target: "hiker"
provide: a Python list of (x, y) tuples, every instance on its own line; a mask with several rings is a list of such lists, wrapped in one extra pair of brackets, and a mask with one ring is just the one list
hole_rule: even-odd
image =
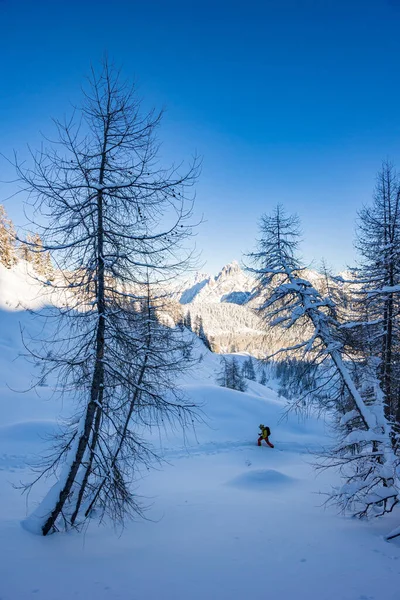
[(266, 440), (265, 441), (270, 448), (274, 448), (274, 445), (269, 441), (269, 437), (271, 433), (271, 431), (269, 427), (262, 424), (260, 424), (259, 428), (261, 432), (260, 431), (260, 435), (258, 439), (258, 446), (262, 446), (262, 440)]

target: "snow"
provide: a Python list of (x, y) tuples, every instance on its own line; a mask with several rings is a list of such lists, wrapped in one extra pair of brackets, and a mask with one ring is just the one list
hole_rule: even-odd
[(207, 278), (204, 280), (195, 284), (191, 287), (183, 292), (180, 299), (181, 304), (187, 304), (191, 302), (192, 302), (195, 297), (200, 291), (208, 282)]
[(0, 264), (0, 309), (12, 311), (16, 311), (26, 309), (37, 309), (45, 304), (43, 293), (44, 289), (44, 284), (38, 280), (37, 275), (26, 261), (20, 260), (18, 264), (11, 270)]
[(340, 421), (341, 425), (345, 425), (353, 420), (357, 418), (360, 418), (359, 412), (355, 410), (352, 410), (344, 414)]
[(3, 426), (0, 426), (0, 441), (3, 442), (9, 441), (16, 442), (31, 442), (29, 443), (39, 442), (46, 438), (47, 436), (57, 429), (57, 422), (54, 420), (31, 420), (33, 421), (21, 422), (17, 422)]
[(247, 490), (257, 490), (271, 494), (275, 493), (277, 487), (294, 483), (295, 479), (288, 476), (279, 471), (272, 469), (265, 469), (261, 470), (250, 470), (234, 478), (229, 482), (227, 484), (235, 487)]
[[(20, 325), (39, 332), (42, 326), (27, 311), (11, 312), (31, 285), (21, 273), (0, 272), (2, 285), (0, 291), (0, 348), (0, 600), (85, 600), (92, 598), (99, 600), (241, 600), (266, 596), (284, 600), (399, 600), (400, 541), (385, 542), (384, 535), (398, 527), (397, 511), (383, 519), (367, 522), (345, 519), (331, 509), (323, 508), (324, 494), (341, 481), (331, 471), (323, 472), (317, 477), (308, 451), (329, 443), (323, 422), (312, 419), (299, 422), (294, 415), (282, 421), (285, 401), (277, 396), (275, 382), (270, 381), (266, 387), (249, 380), (247, 394), (215, 386), (215, 378), (220, 358), (208, 352), (199, 340), (195, 350), (204, 356), (193, 373), (181, 382), (190, 398), (200, 405), (205, 419), (184, 437), (177, 431), (153, 431), (150, 438), (165, 456), (164, 465), (143, 475), (134, 485), (147, 509), (147, 519), (128, 523), (123, 531), (115, 532), (109, 524), (98, 525), (94, 520), (82, 534), (53, 535), (47, 538), (34, 535), (20, 526), (22, 521), (50, 489), (51, 481), (40, 482), (27, 499), (11, 486), (31, 478), (27, 463), (45, 451), (47, 435), (56, 430), (58, 416), (68, 414), (68, 403), (61, 405), (51, 398), (51, 383), (36, 392), (16, 393), (11, 389), (29, 387), (33, 367), (23, 359), (13, 360), (21, 350)], [(270, 425), (275, 449), (255, 445), (260, 422)]]
[(343, 442), (343, 447), (352, 444), (357, 444), (365, 442), (374, 442), (372, 441), (383, 442), (385, 439), (385, 437), (374, 432), (370, 430), (354, 430), (347, 435)]

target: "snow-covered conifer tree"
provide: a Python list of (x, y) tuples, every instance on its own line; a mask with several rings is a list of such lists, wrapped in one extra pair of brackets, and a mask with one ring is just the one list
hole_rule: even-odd
[(353, 270), (354, 279), (350, 281), (352, 293), (353, 321), (347, 324), (364, 343), (367, 352), (380, 359), (378, 374), (384, 396), (385, 414), (388, 420), (396, 424), (396, 430), (400, 433), (400, 254), (400, 182), (393, 165), (385, 161), (379, 173), (372, 203), (364, 207), (359, 213), (356, 244), (360, 259), (357, 268)]
[(29, 242), (29, 235), (28, 233), (26, 240), (21, 240), (18, 246), (18, 253), (19, 257), (27, 262), (32, 262), (32, 254)]
[(52, 278), (54, 274), (54, 271), (51, 260), (50, 252), (45, 250), (39, 234), (35, 233), (36, 234), (27, 234), (26, 239), (20, 242), (19, 249), (18, 249), (20, 257), (30, 263), (37, 274), (48, 279)]
[[(391, 511), (398, 501), (397, 478), (395, 462), (390, 440), (390, 427), (385, 417), (382, 394), (376, 375), (377, 362), (372, 358), (365, 366), (362, 386), (358, 385), (353, 375), (351, 362), (344, 358), (341, 326), (335, 319), (335, 307), (331, 299), (325, 298), (303, 277), (300, 261), (297, 255), (299, 239), (299, 222), (297, 216), (287, 216), (279, 205), (271, 216), (265, 215), (261, 219), (258, 251), (250, 255), (256, 266), (250, 269), (258, 278), (258, 295), (261, 301), (259, 312), (268, 325), (289, 329), (295, 325), (310, 334), (303, 340), (280, 351), (302, 353), (305, 358), (312, 357), (314, 363), (324, 367), (329, 374), (324, 381), (336, 389), (342, 389), (346, 398), (346, 409), (340, 423), (351, 426), (338, 440), (337, 447), (328, 451), (325, 457), (328, 463), (339, 467), (345, 481), (344, 486), (332, 495), (341, 506), (358, 516), (376, 515)], [(345, 405), (336, 403), (335, 408), (340, 409)], [(334, 377), (335, 385), (331, 384)]]
[(9, 269), (18, 262), (15, 245), (16, 237), (15, 229), (11, 220), (7, 218), (6, 212), (4, 206), (0, 204), (0, 263)]
[(216, 380), (218, 384), (222, 387), (229, 387), (228, 382), (229, 384), (229, 365), (228, 360), (225, 356), (221, 356), (220, 359), (220, 368), (217, 374)]

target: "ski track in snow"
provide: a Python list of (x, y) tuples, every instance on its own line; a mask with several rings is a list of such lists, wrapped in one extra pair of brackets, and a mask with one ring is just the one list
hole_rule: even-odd
[(0, 454), (0, 471), (10, 471), (12, 472), (16, 470), (21, 470), (26, 469), (29, 462), (29, 457), (30, 456), (26, 455)]
[[(271, 449), (263, 445), (260, 449), (255, 442), (249, 441), (244, 443), (241, 441), (227, 441), (218, 443), (210, 442), (196, 446), (184, 446), (180, 448), (170, 448), (166, 447), (161, 450), (160, 454), (164, 460), (189, 459), (198, 456), (211, 456), (223, 453), (229, 453), (234, 450), (240, 452), (247, 452), (253, 449), (257, 452), (285, 452), (308, 456), (313, 451), (317, 452), (320, 448), (320, 444), (309, 444), (305, 445), (297, 442), (283, 442), (275, 441), (275, 448)], [(0, 471), (8, 471), (13, 472), (17, 470), (24, 470), (29, 469), (32, 464), (39, 459), (37, 454), (14, 454), (2, 453), (0, 456)]]
[(308, 455), (312, 452), (316, 452), (321, 449), (321, 445), (316, 443), (304, 444), (296, 442), (282, 442), (274, 440), (275, 449), (271, 449), (263, 445), (259, 448), (254, 440), (246, 442), (240, 441), (210, 442), (196, 446), (191, 446), (174, 449), (165, 447), (163, 450), (163, 457), (167, 459), (170, 458), (190, 458), (195, 456), (208, 455), (213, 455), (227, 452), (228, 453), (234, 450), (241, 452), (245, 452), (253, 448), (258, 452), (285, 452)]

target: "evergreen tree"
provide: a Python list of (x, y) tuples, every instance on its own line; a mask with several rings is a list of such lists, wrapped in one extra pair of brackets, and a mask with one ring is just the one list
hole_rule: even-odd
[(32, 250), (32, 262), (34, 269), (37, 273), (37, 274), (45, 277), (49, 277), (52, 272), (52, 268), (50, 256), (49, 252), (44, 250), (42, 241), (39, 234), (35, 233), (31, 238)]
[(359, 214), (356, 245), (360, 258), (358, 267), (353, 270), (354, 278), (351, 282), (354, 332), (353, 338), (358, 348), (365, 355), (371, 355), (378, 358), (380, 362), (379, 377), (385, 398), (385, 413), (388, 420), (396, 422), (400, 432), (400, 263), (400, 184), (398, 175), (392, 165), (386, 162), (379, 173), (372, 203), (361, 210)]
[(211, 350), (211, 346), (207, 336), (205, 332), (202, 318), (200, 315), (199, 320), (199, 328), (197, 334), (204, 344), (209, 350)]
[(239, 391), (245, 392), (247, 388), (247, 385), (243, 376), (238, 362), (236, 357), (227, 357), (223, 356), (220, 360), (220, 370), (217, 375), (217, 383), (223, 387), (225, 387)]
[(243, 392), (245, 392), (247, 388), (247, 384), (242, 374), (239, 363), (236, 357), (231, 357), (230, 374), (230, 385), (227, 387)]
[(18, 252), (21, 258), (31, 264), (34, 270), (37, 274), (50, 280), (54, 277), (54, 271), (51, 260), (50, 252), (44, 249), (42, 240), (39, 234), (35, 233), (26, 235), (26, 240), (21, 242), (19, 248)]
[(26, 261), (27, 262), (31, 263), (32, 262), (33, 254), (31, 250), (30, 241), (30, 235), (28, 235), (25, 241), (21, 241), (18, 247), (18, 254), (21, 259)]
[(7, 218), (6, 212), (4, 206), (0, 204), (0, 263), (9, 269), (13, 267), (18, 262), (15, 245), (16, 239), (16, 233), (12, 221)]
[(260, 381), (259, 383), (264, 386), (266, 385), (267, 381), (267, 377), (265, 369), (263, 369), (261, 374)]
[(229, 383), (230, 379), (229, 372), (229, 365), (228, 360), (225, 356), (221, 356), (220, 359), (220, 368), (217, 374), (216, 382), (222, 387), (229, 387), (228, 383)]
[(192, 323), (190, 311), (187, 311), (186, 315), (185, 316), (184, 321), (185, 327), (191, 331), (192, 331)]
[(192, 331), (198, 335), (199, 335), (200, 328), (202, 323), (202, 319), (200, 315), (198, 313), (195, 318), (193, 323), (193, 327)]
[(244, 363), (243, 366), (242, 372), (244, 377), (251, 380), (255, 381), (256, 379), (256, 375), (254, 367), (253, 360), (251, 356), (249, 356)]
[(168, 313), (172, 317), (176, 327), (178, 327), (182, 332), (185, 326), (185, 320), (184, 315), (182, 309), (180, 305), (175, 303), (174, 302), (173, 307), (168, 306)]

